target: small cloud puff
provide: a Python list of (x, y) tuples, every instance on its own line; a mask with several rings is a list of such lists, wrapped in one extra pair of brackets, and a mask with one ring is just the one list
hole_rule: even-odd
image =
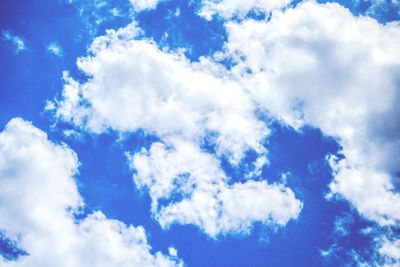
[(7, 31), (3, 31), (2, 34), (3, 40), (8, 41), (6, 42), (11, 42), (15, 49), (15, 51), (17, 54), (21, 51), (26, 49), (25, 43), (24, 42), (21, 37), (15, 35), (10, 32), (11, 31), (5, 30)]
[(52, 54), (59, 57), (63, 57), (63, 48), (55, 41), (53, 41), (49, 43), (46, 48), (47, 48), (47, 51)]

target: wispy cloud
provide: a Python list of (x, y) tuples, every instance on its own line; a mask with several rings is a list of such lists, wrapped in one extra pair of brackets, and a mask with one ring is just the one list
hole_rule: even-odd
[(55, 41), (50, 42), (47, 46), (47, 51), (50, 53), (59, 57), (63, 57), (63, 48)]
[(3, 40), (7, 41), (12, 43), (12, 44), (15, 48), (15, 52), (18, 53), (21, 51), (26, 49), (25, 43), (24, 42), (21, 37), (15, 35), (10, 32), (11, 31), (5, 30), (7, 31), (3, 31), (2, 34)]

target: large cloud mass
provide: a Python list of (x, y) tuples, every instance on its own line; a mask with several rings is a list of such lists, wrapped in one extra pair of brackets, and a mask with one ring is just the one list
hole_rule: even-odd
[(356, 18), (350, 12), (336, 4), (320, 5), (313, 3), (305, 3), (294, 9), (283, 12), (276, 12), (270, 22), (248, 20), (242, 23), (232, 23), (228, 25), (229, 38), (227, 50), (230, 56), (241, 55), (240, 60), (234, 71), (242, 80), (243, 86), (249, 88), (261, 107), (296, 128), (308, 124), (318, 127), (326, 134), (337, 138), (342, 147), (345, 158), (341, 160), (331, 158), (330, 162), (334, 170), (334, 180), (331, 186), (332, 192), (340, 194), (352, 202), (357, 209), (367, 217), (383, 225), (394, 224), (400, 220), (400, 195), (393, 191), (394, 187), (392, 180), (397, 180), (400, 163), (400, 159), (397, 155), (400, 150), (400, 112), (398, 103), (400, 99), (400, 49), (397, 45), (400, 41), (400, 27), (396, 24), (381, 25), (369, 18)]
[[(56, 103), (56, 116), (92, 132), (99, 133), (112, 129), (122, 132), (134, 132), (142, 128), (149, 133), (157, 135), (165, 145), (155, 143), (151, 149), (130, 157), (133, 161), (131, 165), (138, 173), (134, 178), (138, 186), (147, 188), (153, 201), (153, 206), (157, 208), (157, 202), (168, 200), (169, 205), (160, 210), (153, 208), (153, 213), (163, 226), (175, 223), (190, 223), (198, 226), (211, 236), (237, 231), (246, 232), (251, 229), (252, 223), (258, 221), (284, 225), (289, 219), (297, 217), (302, 206), (290, 189), (275, 185), (270, 186), (265, 182), (254, 182), (243, 180), (243, 184), (230, 186), (230, 180), (222, 170), (219, 158), (224, 157), (234, 166), (240, 163), (247, 151), (251, 150), (259, 154), (255, 169), (260, 168), (266, 161), (266, 151), (262, 144), (269, 132), (265, 124), (257, 118), (254, 103), (249, 94), (227, 76), (225, 69), (206, 59), (202, 59), (199, 63), (191, 63), (183, 55), (162, 51), (151, 41), (134, 39), (137, 32), (136, 25), (132, 24), (117, 31), (109, 31), (107, 35), (96, 38), (91, 47), (91, 56), (78, 59), (78, 65), (89, 77), (87, 82), (80, 83), (65, 75), (66, 82), (61, 100)], [(229, 201), (220, 198), (234, 198), (243, 196), (260, 203), (259, 211), (249, 210), (246, 205), (239, 205), (234, 213), (227, 205)], [(215, 147), (215, 153), (209, 153), (200, 148), (208, 142)], [(170, 197), (175, 195), (181, 195), (180, 202)], [(191, 191), (186, 191), (186, 185), (192, 187)], [(261, 195), (267, 196), (264, 200), (259, 199)], [(193, 210), (202, 211), (193, 215)], [(181, 160), (180, 164), (174, 164), (177, 160)], [(275, 204), (272, 199), (279, 200)]]
[(182, 264), (173, 256), (165, 256), (159, 252), (152, 254), (143, 227), (128, 226), (119, 221), (107, 219), (105, 215), (99, 211), (92, 213), (77, 222), (72, 213), (82, 207), (83, 203), (75, 184), (73, 176), (77, 171), (78, 162), (75, 153), (65, 146), (54, 144), (48, 141), (45, 133), (21, 119), (13, 119), (6, 126), (4, 131), (0, 133), (0, 227), (2, 234), (13, 241), (25, 253), (15, 260), (9, 261), (0, 256), (0, 265), (6, 267), (39, 266), (44, 267), (107, 266), (176, 266)]
[[(398, 23), (390, 23), (383, 25), (368, 17), (354, 17), (349, 11), (337, 4), (328, 4), (322, 5), (311, 2), (307, 2), (293, 9), (275, 12), (269, 21), (248, 20), (240, 23), (227, 23), (229, 39), (227, 43), (225, 52), (229, 58), (234, 58), (237, 63), (232, 71), (245, 88), (251, 91), (260, 108), (295, 128), (310, 125), (319, 128), (327, 135), (335, 137), (341, 146), (344, 158), (333, 156), (329, 158), (334, 178), (330, 186), (331, 192), (328, 197), (335, 196), (346, 199), (363, 215), (383, 227), (397, 227), (400, 221), (400, 195), (398, 189), (400, 158), (397, 154), (400, 150), (400, 53), (400, 28)], [(391, 237), (383, 242), (379, 251), (395, 265), (399, 263), (398, 258), (400, 251), (397, 241)]]
[[(175, 222), (183, 224), (193, 224), (198, 226), (210, 236), (234, 232), (239, 233), (245, 233), (250, 230), (253, 222), (271, 223), (285, 226), (289, 219), (297, 217), (302, 204), (295, 197), (292, 191), (279, 185), (269, 185), (264, 181), (249, 181), (242, 183), (236, 183), (228, 186), (228, 178), (219, 167), (219, 162), (213, 157), (201, 151), (190, 143), (174, 142), (174, 148), (169, 148), (161, 143), (154, 143), (150, 149), (132, 156), (132, 167), (136, 169), (135, 182), (140, 187), (148, 186), (153, 202), (152, 209), (163, 228)], [(158, 204), (163, 200), (168, 200), (167, 205)], [(175, 202), (176, 198), (183, 200)]]
[[(265, 20), (248, 19), (226, 23), (228, 38), (224, 49), (213, 59), (202, 58), (196, 63), (189, 62), (183, 55), (162, 51), (151, 41), (135, 39), (137, 29), (134, 24), (96, 39), (91, 48), (91, 55), (78, 61), (78, 65), (89, 77), (87, 82), (80, 83), (67, 76), (62, 98), (55, 104), (57, 117), (90, 131), (100, 133), (110, 128), (122, 132), (133, 132), (141, 128), (158, 136), (161, 141), (129, 157), (131, 166), (136, 172), (134, 178), (137, 185), (148, 189), (153, 202), (152, 211), (163, 227), (175, 222), (195, 224), (212, 236), (227, 232), (248, 231), (254, 221), (271, 222), (283, 225), (291, 218), (296, 218), (302, 206), (290, 189), (260, 181), (244, 180), (236, 185), (220, 167), (220, 158), (225, 156), (234, 167), (239, 163), (247, 151), (252, 150), (258, 154), (260, 162), (266, 162), (267, 152), (261, 144), (268, 135), (268, 129), (255, 113), (261, 111), (296, 129), (309, 125), (321, 129), (324, 134), (336, 138), (342, 149), (343, 157), (331, 156), (328, 160), (333, 172), (329, 196), (347, 199), (362, 215), (383, 227), (397, 226), (400, 220), (400, 196), (396, 187), (399, 178), (400, 124), (399, 108), (400, 92), (400, 26), (396, 23), (380, 24), (372, 18), (354, 16), (338, 4), (321, 4), (306, 2), (292, 8), (272, 12), (271, 17)], [(225, 6), (213, 1), (203, 1), (204, 16), (210, 16), (216, 12), (227, 18), (255, 8), (271, 9), (260, 0), (243, 7), (235, 2)], [(380, 248), (381, 254), (394, 255), (399, 242), (386, 242)], [(206, 141), (215, 145), (215, 153), (209, 153), (201, 147)], [(234, 65), (228, 69), (213, 60), (226, 59)], [(243, 201), (236, 204), (235, 212), (230, 206), (239, 196)], [(247, 203), (258, 203), (260, 209), (249, 209)]]

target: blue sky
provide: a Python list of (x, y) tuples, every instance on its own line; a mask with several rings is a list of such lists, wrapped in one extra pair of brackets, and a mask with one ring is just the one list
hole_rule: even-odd
[(400, 4), (395, 1), (246, 1), (100, 0), (14, 1), (2, 0), (0, 7), (0, 218), (0, 266), (398, 266), (400, 262), (400, 210), (399, 175), (400, 123), (398, 102), (400, 98)]

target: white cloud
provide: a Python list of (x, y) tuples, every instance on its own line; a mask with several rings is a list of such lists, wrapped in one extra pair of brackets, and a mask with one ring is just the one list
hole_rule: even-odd
[(253, 222), (261, 222), (267, 224), (285, 225), (289, 220), (298, 216), (302, 206), (301, 202), (297, 200), (291, 190), (280, 185), (269, 185), (264, 181), (258, 181), (248, 180), (242, 183), (235, 183), (228, 185), (229, 179), (219, 167), (220, 163), (213, 156), (203, 152), (191, 143), (186, 143), (179, 140), (172, 140), (173, 148), (160, 143), (154, 143), (149, 150), (144, 150), (130, 157), (132, 166), (137, 172), (133, 179), (139, 188), (147, 187), (152, 200), (152, 211), (163, 228), (175, 223), (196, 225), (210, 236), (215, 237), (222, 234), (233, 233), (247, 233), (251, 230)]
[[(229, 177), (225, 177), (217, 157), (225, 156), (234, 165), (238, 164), (248, 150), (253, 150), (260, 155), (253, 173), (248, 174), (248, 178), (253, 178), (266, 162), (266, 152), (262, 144), (269, 132), (265, 125), (255, 114), (256, 108), (248, 92), (242, 89), (238, 83), (225, 76), (227, 71), (206, 58), (197, 63), (190, 63), (183, 55), (160, 50), (155, 44), (148, 40), (135, 40), (138, 29), (132, 24), (117, 31), (108, 31), (107, 35), (95, 39), (90, 50), (92, 56), (78, 59), (78, 67), (90, 77), (86, 83), (78, 83), (66, 74), (64, 78), (66, 82), (61, 99), (55, 104), (57, 117), (91, 132), (100, 133), (111, 129), (121, 132), (134, 132), (139, 129), (157, 135), (171, 150), (155, 144), (154, 151), (178, 158), (189, 155), (192, 160), (184, 160), (181, 166), (168, 166), (174, 161), (155, 155), (141, 154), (141, 164), (135, 163), (131, 166), (140, 170), (140, 177), (135, 178), (137, 183), (148, 188), (155, 207), (160, 199), (171, 197), (174, 178), (182, 183), (191, 184), (196, 188), (190, 195), (186, 195), (186, 188), (175, 188), (176, 193), (185, 195), (181, 202), (177, 202), (161, 211), (153, 210), (163, 227), (173, 223), (195, 224), (211, 236), (232, 231), (247, 231), (254, 221), (277, 223), (282, 225), (292, 218), (296, 218), (302, 206), (291, 191), (264, 183), (250, 183), (243, 186), (236, 185), (228, 186)], [(271, 195), (271, 199), (277, 199), (277, 203), (260, 202), (260, 213), (249, 211), (247, 218), (236, 218), (227, 206), (217, 208), (223, 197), (230, 198), (245, 195), (245, 193), (263, 192)], [(159, 166), (164, 166), (173, 174), (165, 176), (164, 169), (153, 166), (149, 177), (143, 169), (152, 156), (157, 157)], [(193, 208), (201, 209), (204, 213), (223, 212), (221, 219), (214, 214), (197, 214), (195, 219), (191, 214), (182, 214)], [(212, 154), (201, 151), (200, 147), (206, 140), (216, 146), (216, 153)], [(209, 202), (201, 203), (201, 198), (212, 196)], [(275, 213), (274, 207), (287, 210), (279, 214)], [(187, 153), (187, 149), (199, 157), (199, 160)], [(206, 206), (199, 207), (199, 203), (203, 205), (210, 205), (215, 208), (208, 210)], [(175, 210), (179, 205), (184, 205), (186, 209)], [(203, 183), (208, 189), (204, 192)], [(206, 218), (214, 221), (204, 222)], [(168, 203), (172, 204), (174, 200), (170, 199)], [(229, 217), (232, 225), (228, 225)], [(156, 180), (149, 183), (148, 179)]]
[(21, 119), (13, 119), (6, 126), (4, 131), (0, 133), (0, 228), (8, 238), (15, 240), (20, 248), (27, 252), (27, 255), (21, 256), (16, 261), (8, 261), (0, 257), (0, 266), (20, 267), (25, 266), (79, 266), (173, 266), (181, 264), (175, 254), (167, 257), (159, 252), (152, 254), (143, 227), (128, 226), (116, 220), (107, 219), (103, 213), (97, 211), (76, 222), (72, 213), (77, 211), (83, 206), (83, 202), (77, 190), (73, 177), (77, 173), (78, 162), (75, 153), (64, 145), (57, 145), (48, 141), (45, 133)]
[(160, 0), (129, 0), (136, 12), (137, 11), (142, 11), (156, 8)]
[[(260, 143), (269, 133), (264, 124), (255, 118), (253, 105), (247, 94), (236, 83), (216, 77), (217, 73), (211, 74), (206, 63), (191, 64), (181, 55), (164, 52), (158, 49), (151, 41), (131, 39), (138, 32), (133, 24), (116, 32), (110, 30), (107, 36), (96, 38), (90, 50), (95, 56), (78, 59), (78, 67), (93, 79), (81, 85), (65, 74), (66, 85), (63, 92), (63, 98), (58, 106), (57, 116), (97, 133), (104, 132), (108, 127), (123, 132), (131, 132), (143, 128), (162, 137), (175, 136), (198, 143), (209, 133), (214, 133), (219, 154), (227, 154), (234, 163), (239, 161), (247, 149), (253, 149), (260, 153), (265, 152)], [(87, 102), (84, 106), (81, 102)]]
[(48, 52), (56, 56), (61, 57), (63, 56), (63, 50), (62, 48), (57, 42), (53, 41), (54, 42), (50, 42), (47, 46), (47, 48)]
[(218, 15), (223, 18), (228, 19), (236, 16), (237, 17), (242, 18), (246, 16), (250, 11), (254, 11), (257, 13), (264, 13), (273, 11), (273, 10), (282, 8), (290, 4), (291, 0), (249, 0), (245, 1), (239, 0), (202, 0), (202, 6), (200, 10), (199, 15), (207, 19), (207, 20), (211, 20), (213, 15)]
[[(299, 130), (304, 124), (319, 128), (327, 135), (336, 138), (342, 147), (343, 159), (330, 157), (329, 161), (335, 178), (330, 185), (332, 196), (345, 198), (365, 217), (383, 226), (399, 224), (400, 218), (400, 197), (392, 180), (398, 179), (400, 160), (397, 154), (400, 150), (399, 107), (400, 47), (400, 27), (395, 23), (381, 25), (371, 18), (354, 16), (347, 10), (337, 4), (321, 4), (307, 2), (290, 9), (273, 11), (271, 19), (262, 21), (248, 20), (227, 23), (228, 39), (223, 54), (237, 63), (230, 71), (226, 70), (211, 59), (202, 58), (199, 63), (191, 63), (181, 55), (162, 51), (151, 41), (134, 39), (137, 32), (134, 24), (96, 39), (91, 48), (92, 56), (80, 59), (77, 64), (91, 78), (82, 85), (67, 76), (62, 98), (55, 104), (57, 117), (90, 131), (101, 133), (110, 128), (122, 132), (132, 132), (141, 128), (160, 137), (163, 143), (154, 143), (152, 148), (131, 156), (131, 166), (138, 171), (135, 180), (138, 186), (147, 188), (153, 201), (153, 212), (164, 228), (174, 223), (190, 223), (198, 226), (212, 237), (225, 232), (248, 231), (254, 221), (286, 222), (289, 218), (296, 218), (301, 207), (290, 191), (279, 186), (248, 180), (240, 184), (233, 184), (219, 166), (218, 157), (224, 155), (234, 164), (238, 163), (248, 149), (253, 149), (264, 159), (267, 153), (260, 144), (268, 135), (268, 129), (253, 113), (258, 108)], [(231, 214), (225, 199), (247, 198), (251, 201), (258, 200), (256, 192), (267, 192), (291, 203), (283, 216), (277, 216), (269, 205), (261, 201), (262, 212), (247, 210), (246, 202)], [(216, 138), (211, 140), (217, 147), (216, 155), (209, 154), (198, 147), (212, 132)], [(244, 14), (249, 11), (248, 6), (235, 6), (223, 16), (227, 17)], [(215, 7), (208, 12), (218, 12)]]
[(245, 87), (249, 89), (262, 108), (286, 123), (298, 128), (308, 124), (321, 129), (327, 135), (335, 137), (342, 147), (345, 159), (330, 158), (329, 163), (333, 169), (334, 179), (330, 186), (332, 192), (328, 197), (337, 196), (347, 199), (361, 214), (383, 226), (388, 225), (397, 225), (400, 221), (400, 195), (394, 181), (398, 180), (400, 161), (398, 154), (400, 150), (400, 111), (398, 103), (400, 99), (400, 46), (400, 28), (398, 23), (390, 23), (383, 25), (368, 17), (355, 17), (347, 10), (337, 4), (319, 4), (308, 2), (299, 5), (297, 8), (274, 12), (270, 21), (260, 21), (248, 20), (241, 23), (231, 23), (227, 25), (229, 39), (226, 45), (226, 56), (236, 59), (238, 64), (232, 70)]
[(12, 43), (15, 49), (15, 52), (18, 53), (21, 51), (26, 49), (25, 43), (24, 42), (21, 37), (14, 35), (9, 31), (2, 31), (3, 39)]
[(385, 262), (384, 266), (391, 267), (399, 266), (400, 264), (400, 240), (395, 240), (383, 239), (379, 248), (379, 253), (384, 257), (385, 261)]
[[(321, 5), (309, 2), (301, 5), (297, 8), (275, 13), (269, 22), (248, 20), (242, 23), (230, 23), (228, 27), (229, 40), (227, 46), (228, 56), (240, 55), (243, 59), (233, 70), (242, 80), (243, 85), (251, 90), (261, 107), (297, 128), (309, 124), (319, 128), (326, 134), (337, 138), (342, 147), (345, 158), (338, 161), (331, 158), (330, 163), (334, 170), (335, 179), (331, 186), (332, 192), (340, 194), (352, 202), (363, 215), (382, 224), (395, 224), (400, 218), (400, 195), (392, 191), (394, 187), (390, 179), (396, 179), (395, 174), (400, 163), (397, 153), (400, 149), (399, 112), (398, 104), (399, 98), (400, 50), (398, 44), (400, 40), (400, 27), (396, 24), (381, 25), (369, 18), (356, 18), (347, 10), (336, 4)], [(246, 74), (250, 68), (252, 74)]]

